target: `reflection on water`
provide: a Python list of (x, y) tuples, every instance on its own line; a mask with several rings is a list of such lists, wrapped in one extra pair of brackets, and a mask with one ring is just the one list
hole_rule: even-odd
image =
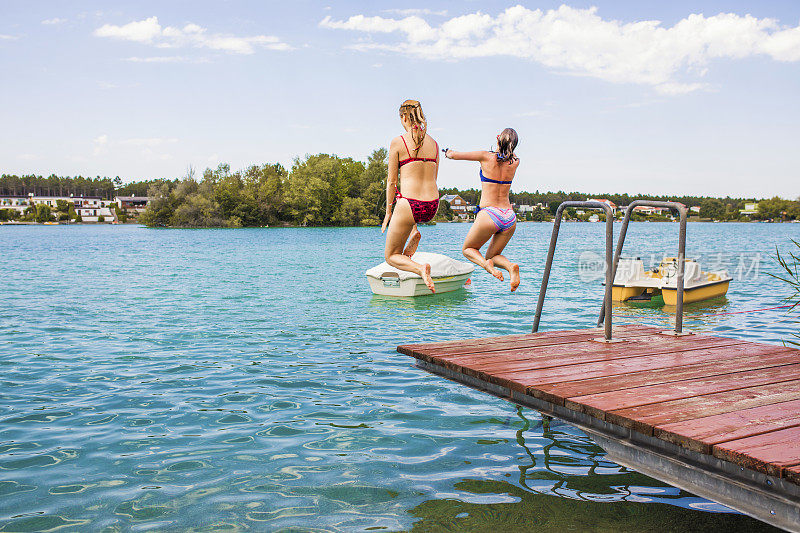
[(426, 500), (409, 511), (419, 520), (414, 525), (413, 531), (684, 531), (689, 532), (728, 531), (732, 532), (779, 531), (713, 502), (694, 496), (603, 459), (604, 453), (579, 431), (567, 424), (519, 407), (516, 414), (523, 422), (516, 433), (516, 441), (525, 453), (518, 457), (519, 481), (467, 478), (455, 481), (453, 494), (445, 498)]
[[(605, 460), (602, 452), (582, 432), (566, 424), (544, 423), (536, 413), (414, 368), (410, 359), (395, 352), (397, 344), (516, 334), (530, 331), (551, 224), (520, 224), (507, 254), (521, 264), (523, 283), (515, 293), (487, 274), (476, 271), (470, 287), (451, 293), (408, 299), (373, 298), (362, 273), (382, 259), (383, 237), (376, 228), (153, 231), (138, 227), (2, 226), (0, 237), (6, 268), (0, 321), (0, 531), (267, 530), (295, 527), (324, 531), (409, 530), (640, 530), (712, 531), (765, 530), (758, 523)], [(588, 327), (596, 323), (602, 296), (601, 284), (575, 285), (578, 257), (583, 250), (602, 252), (602, 224), (571, 224), (560, 244), (542, 320), (542, 330)], [(767, 276), (757, 284), (732, 282), (727, 303), (687, 306), (687, 328), (778, 343), (798, 327), (781, 311), (702, 317), (694, 315), (774, 306), (784, 287)], [(800, 225), (707, 225), (690, 226), (689, 246), (731, 252), (761, 246), (765, 256), (800, 231)], [(468, 224), (441, 224), (423, 229), (422, 249), (459, 258)], [(674, 317), (660, 309), (623, 308), (615, 306), (616, 321), (670, 326)], [(666, 246), (658, 224), (640, 224), (625, 246), (645, 254)]]
[(466, 288), (462, 288), (455, 291), (444, 293), (427, 295), (423, 297), (396, 297), (373, 294), (369, 302), (370, 307), (378, 307), (395, 311), (400, 310), (413, 312), (427, 310), (445, 311), (449, 309), (462, 307), (466, 303), (477, 297), (470, 289), (468, 284)]
[[(701, 503), (704, 510), (720, 512), (735, 512), (724, 506), (688, 495), (680, 490), (665, 484), (659, 486), (650, 479), (604, 459), (604, 451), (577, 429), (563, 422), (528, 411), (538, 422), (531, 428), (531, 422), (522, 408), (518, 408), (517, 414), (525, 423), (517, 432), (517, 442), (523, 449), (530, 460), (529, 464), (520, 465), (520, 486), (533, 492), (589, 501), (611, 502), (616, 501), (627, 501), (665, 503), (690, 508)], [(616, 484), (611, 480), (615, 477), (626, 484)]]

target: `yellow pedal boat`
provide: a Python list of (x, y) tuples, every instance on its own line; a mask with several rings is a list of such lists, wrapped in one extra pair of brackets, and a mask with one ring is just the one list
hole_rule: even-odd
[[(678, 259), (674, 257), (665, 257), (657, 268), (646, 271), (641, 258), (620, 258), (612, 288), (612, 300), (622, 302), (626, 301), (647, 300), (659, 294), (663, 297), (665, 305), (672, 306), (677, 305), (677, 283)], [(727, 293), (732, 278), (726, 270), (707, 272), (702, 271), (699, 263), (692, 259), (685, 259), (683, 303), (690, 303), (723, 296)]]

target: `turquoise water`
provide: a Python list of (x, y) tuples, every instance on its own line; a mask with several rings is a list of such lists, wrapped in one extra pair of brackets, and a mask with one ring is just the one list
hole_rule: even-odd
[[(197, 230), (154, 230), (131, 226), (0, 226), (3, 286), (0, 329), (0, 531), (68, 530), (277, 530), (294, 527), (314, 531), (405, 530), (653, 531), (748, 531), (768, 529), (753, 520), (605, 460), (601, 449), (574, 427), (555, 421), (547, 425), (538, 414), (420, 371), (394, 349), (401, 343), (520, 333), (530, 329), (551, 224), (521, 223), (506, 253), (521, 264), (523, 282), (516, 294), (484, 272), (476, 272), (470, 288), (455, 293), (399, 300), (371, 296), (362, 272), (382, 260), (382, 237), (376, 228)], [(760, 265), (733, 283), (727, 299), (687, 307), (687, 327), (777, 344), (799, 328), (782, 310), (692, 318), (697, 315), (777, 306), (786, 289), (764, 273), (777, 271), (769, 255), (800, 237), (800, 224), (690, 224), (688, 255), (736, 269), (741, 254), (748, 269), (760, 252)], [(599, 308), (602, 286), (576, 282), (581, 252), (602, 252), (603, 224), (564, 224), (541, 329), (591, 327)], [(633, 223), (625, 252), (647, 257), (675, 252), (677, 224)], [(423, 229), (422, 249), (458, 257), (467, 224), (443, 224)], [(615, 308), (617, 322), (669, 325), (671, 318), (660, 309)]]

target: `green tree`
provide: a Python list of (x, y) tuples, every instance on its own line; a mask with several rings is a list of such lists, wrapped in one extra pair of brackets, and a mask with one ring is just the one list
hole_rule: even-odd
[(788, 218), (789, 212), (792, 207), (790, 201), (776, 197), (772, 198), (763, 200), (758, 203), (756, 217), (762, 220), (783, 220), (784, 218)]
[(359, 195), (364, 201), (372, 216), (377, 220), (382, 220), (385, 213), (385, 192), (388, 167), (386, 160), (388, 151), (384, 148), (380, 148), (372, 152), (365, 168), (359, 179)]
[(439, 205), (437, 213), (436, 218), (440, 220), (446, 220), (451, 221), (455, 218), (455, 214), (452, 209), (449, 203), (443, 199), (440, 199)]
[(150, 202), (142, 216), (142, 222), (148, 226), (161, 227), (166, 227), (170, 225), (170, 220), (173, 214), (174, 210), (171, 199), (170, 185), (166, 182), (162, 181), (151, 185), (147, 192), (147, 196), (150, 197)]
[(35, 221), (40, 223), (50, 221), (51, 217), (51, 210), (49, 206), (44, 204), (40, 204), (36, 206), (36, 210)]
[(700, 212), (699, 214), (701, 218), (707, 218), (715, 220), (724, 219), (725, 211), (725, 206), (721, 200), (714, 198), (709, 198), (702, 201), (700, 205)]

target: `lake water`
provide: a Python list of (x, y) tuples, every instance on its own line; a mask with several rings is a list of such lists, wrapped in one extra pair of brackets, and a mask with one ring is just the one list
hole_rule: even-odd
[[(382, 260), (382, 236), (377, 228), (198, 230), (156, 230), (130, 226), (0, 226), (3, 286), (0, 318), (0, 531), (78, 530), (299, 530), (644, 531), (761, 531), (770, 529), (754, 520), (605, 460), (603, 451), (577, 429), (561, 422), (544, 423), (538, 414), (418, 370), (394, 348), (403, 343), (522, 333), (530, 329), (552, 224), (521, 223), (506, 253), (521, 264), (523, 282), (516, 294), (484, 272), (474, 272), (471, 287), (454, 293), (399, 300), (371, 296), (362, 272)], [(765, 273), (778, 271), (771, 255), (800, 238), (799, 224), (689, 224), (688, 255), (702, 258), (705, 268), (724, 263), (742, 279), (732, 284), (727, 300), (687, 306), (687, 328), (775, 343), (788, 339), (799, 324), (782, 310), (700, 317), (695, 315), (779, 306), (788, 289)], [(602, 253), (603, 224), (564, 224), (541, 329), (592, 327), (601, 303), (602, 285), (577, 279), (581, 253)], [(677, 224), (632, 223), (625, 253), (646, 258), (676, 251)], [(444, 224), (424, 228), (421, 249), (458, 257), (468, 224)], [(615, 322), (669, 325), (671, 318), (659, 309), (615, 308)]]

